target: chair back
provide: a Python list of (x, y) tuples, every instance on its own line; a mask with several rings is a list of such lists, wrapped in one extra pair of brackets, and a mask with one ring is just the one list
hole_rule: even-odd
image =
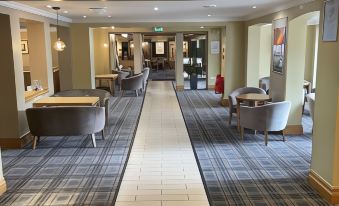
[(143, 75), (142, 73), (131, 77), (126, 78), (121, 80), (121, 90), (135, 90), (142, 89), (143, 87)]
[(288, 120), (291, 106), (291, 102), (287, 101), (283, 101), (285, 102), (281, 102), (273, 103), (262, 106), (266, 111), (266, 130), (269, 131), (280, 131), (286, 128), (286, 127)]
[(270, 86), (270, 77), (264, 77), (260, 79), (259, 80), (259, 88), (261, 88), (267, 92), (269, 90)]
[(231, 92), (228, 97), (229, 97), (229, 102), (230, 106), (236, 106), (237, 103), (236, 98), (238, 96), (242, 94), (254, 93), (259, 94), (266, 94), (265, 90), (261, 89), (262, 88), (252, 87), (242, 87), (244, 88), (239, 88)]
[(150, 69), (151, 68), (147, 67), (145, 69), (144, 67), (143, 75), (143, 79), (145, 85), (147, 81), (149, 76), (150, 70)]
[(314, 123), (314, 115), (315, 99), (315, 93), (310, 93), (306, 95), (307, 101), (309, 106), (310, 114), (312, 118), (312, 119)]
[(37, 136), (67, 136), (84, 135), (91, 134), (102, 131), (105, 125), (105, 107), (80, 106), (82, 107), (52, 107), (30, 108), (26, 110), (26, 114), (30, 131), (32, 135)]

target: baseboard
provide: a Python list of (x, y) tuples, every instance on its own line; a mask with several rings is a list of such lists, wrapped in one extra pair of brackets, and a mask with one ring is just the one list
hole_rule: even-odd
[(315, 172), (316, 171), (311, 170), (309, 174), (309, 178), (308, 179), (310, 184), (313, 188), (319, 192), (320, 196), (327, 200), (328, 201), (332, 204), (339, 204), (339, 187), (334, 187), (332, 186)]
[(229, 106), (229, 100), (227, 99), (221, 99), (221, 105), (227, 107)]
[(178, 86), (177, 84), (176, 89), (176, 91), (184, 91), (184, 86)]
[(24, 147), (32, 141), (32, 137), (30, 133), (27, 134), (20, 138), (0, 138), (0, 146), (1, 148), (10, 149), (20, 149)]
[(0, 196), (7, 191), (7, 185), (5, 180), (4, 177), (1, 181), (0, 179)]
[(287, 125), (287, 126), (283, 131), (284, 135), (303, 135), (303, 126), (301, 125)]

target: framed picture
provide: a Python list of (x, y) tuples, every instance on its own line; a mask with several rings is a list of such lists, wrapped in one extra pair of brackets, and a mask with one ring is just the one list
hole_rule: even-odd
[(219, 54), (220, 52), (220, 42), (218, 41), (211, 41), (211, 54)]
[(21, 50), (22, 54), (29, 54), (28, 44), (28, 40), (21, 40)]
[(156, 42), (156, 54), (165, 54), (164, 42)]
[(337, 41), (338, 27), (338, 20), (339, 4), (339, 0), (329, 0), (325, 2), (324, 6), (323, 35), (322, 40), (331, 42), (332, 41)]
[(287, 32), (288, 18), (286, 17), (287, 18), (278, 19), (273, 21), (273, 35), (272, 56), (272, 71), (278, 73), (283, 74), (286, 61), (286, 52), (287, 36)]

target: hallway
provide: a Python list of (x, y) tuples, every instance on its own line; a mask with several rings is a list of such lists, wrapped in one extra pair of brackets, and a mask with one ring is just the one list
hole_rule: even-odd
[(154, 82), (150, 81), (148, 86), (140, 119), (131, 153), (118, 195), (116, 206), (129, 206), (136, 205), (141, 206), (145, 205), (150, 206), (172, 206), (189, 205), (202, 206), (209, 205), (205, 191), (184, 121), (174, 89), (170, 81), (158, 81)]

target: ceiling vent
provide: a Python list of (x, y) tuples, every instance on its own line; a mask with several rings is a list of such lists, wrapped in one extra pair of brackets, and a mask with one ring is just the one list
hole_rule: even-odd
[(94, 8), (89, 8), (90, 11), (97, 14), (105, 14), (106, 12), (107, 7), (92, 7)]

